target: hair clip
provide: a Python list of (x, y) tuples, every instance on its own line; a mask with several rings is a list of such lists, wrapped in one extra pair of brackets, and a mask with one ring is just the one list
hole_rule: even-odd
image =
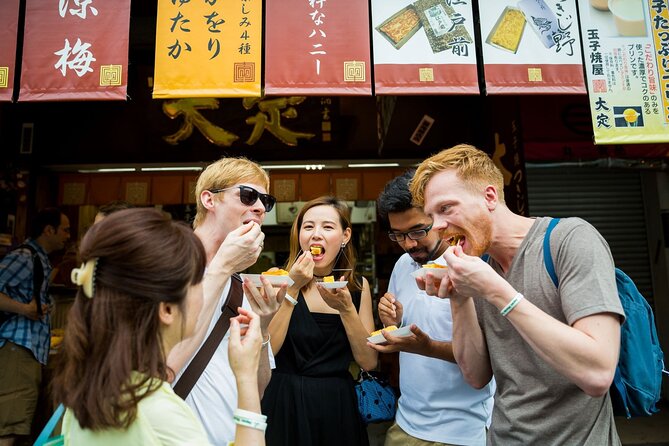
[(92, 298), (94, 291), (95, 273), (97, 266), (98, 258), (94, 258), (82, 264), (80, 268), (74, 268), (71, 272), (71, 279), (74, 284), (82, 287), (84, 293), (88, 298)]

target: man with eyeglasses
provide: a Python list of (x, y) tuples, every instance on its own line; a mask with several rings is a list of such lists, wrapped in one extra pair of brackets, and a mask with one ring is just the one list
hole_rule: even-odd
[(389, 227), (388, 237), (399, 244), (406, 253), (396, 263), (391, 276), (389, 290), (381, 299), (378, 306), (380, 318), (384, 325), (410, 325), (412, 334), (406, 337), (392, 336), (392, 332), (383, 332), (387, 342), (383, 345), (367, 344), (381, 353), (400, 352), (400, 398), (395, 422), (386, 433), (385, 446), (444, 445), (486, 445), (486, 430), (492, 413), (494, 380), (478, 391), (467, 384), (454, 358), (451, 341), (452, 335), (452, 321), (449, 301), (431, 297), (418, 288), (411, 274), (430, 261), (444, 264), (441, 256), (448, 246), (437, 231), (433, 230), (431, 219), (419, 208), (413, 206), (408, 184), (414, 172), (410, 171), (388, 182), (377, 201), (381, 222)]
[[(233, 413), (237, 407), (237, 390), (235, 378), (228, 359), (229, 330), (216, 347), (212, 356), (199, 376), (188, 370), (191, 361), (197, 363), (200, 350), (206, 350), (207, 340), (220, 318), (233, 282), (232, 275), (253, 265), (262, 251), (264, 236), (260, 227), (266, 215), (275, 205), (276, 199), (267, 193), (269, 186), (269, 176), (259, 165), (245, 158), (222, 158), (208, 166), (199, 176), (195, 191), (197, 199), (197, 213), (193, 224), (195, 233), (203, 243), (207, 258), (207, 268), (204, 280), (204, 302), (196, 327), (194, 336), (179, 343), (172, 351), (168, 360), (168, 366), (177, 373), (174, 386), (178, 395), (187, 394), (184, 399), (202, 422), (212, 445), (226, 445), (235, 438), (235, 426)], [(274, 361), (269, 346), (268, 324), (284, 299), (285, 287), (273, 289), (267, 280), (262, 279), (264, 287), (259, 290), (245, 286), (241, 307), (252, 310), (260, 316), (264, 342), (261, 353), (258, 377), (244, 377), (257, 380), (261, 395), (270, 379), (270, 362)], [(194, 375), (197, 380), (190, 391), (179, 391), (185, 384), (179, 380), (192, 381)]]

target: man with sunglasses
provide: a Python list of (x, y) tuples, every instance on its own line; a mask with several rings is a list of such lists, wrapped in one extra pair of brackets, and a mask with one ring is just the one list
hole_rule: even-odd
[[(203, 243), (207, 257), (207, 268), (204, 281), (204, 302), (196, 327), (194, 336), (179, 343), (170, 354), (168, 365), (178, 373), (175, 382), (175, 391), (180, 387), (179, 380), (188, 373), (188, 361), (197, 361), (197, 353), (202, 349), (220, 317), (233, 281), (232, 275), (253, 265), (262, 251), (264, 236), (260, 227), (266, 215), (275, 205), (276, 199), (267, 193), (269, 186), (269, 178), (266, 172), (257, 164), (244, 158), (224, 158), (209, 165), (199, 176), (196, 187), (197, 211), (194, 223), (195, 233)], [(202, 422), (212, 444), (226, 445), (235, 438), (234, 411), (237, 407), (237, 391), (235, 378), (228, 360), (229, 330), (219, 344), (194, 385), (185, 398), (186, 402)], [(270, 362), (274, 361), (269, 346), (268, 324), (284, 299), (285, 287), (274, 288), (263, 278), (263, 286), (260, 290), (245, 284), (242, 306), (259, 314), (264, 341), (257, 377), (243, 377), (247, 379), (257, 379), (261, 395), (270, 379)]]
[(380, 318), (384, 325), (410, 325), (412, 334), (406, 337), (392, 336), (392, 332), (383, 332), (387, 341), (384, 345), (367, 344), (381, 353), (400, 352), (400, 398), (395, 422), (386, 433), (385, 446), (424, 445), (486, 445), (486, 429), (492, 412), (494, 381), (478, 390), (468, 385), (454, 359), (451, 341), (452, 335), (452, 321), (449, 301), (434, 298), (419, 289), (411, 274), (430, 261), (443, 264), (442, 255), (448, 246), (432, 227), (431, 219), (419, 208), (413, 206), (408, 184), (415, 172), (409, 171), (387, 183), (377, 201), (381, 222), (389, 227), (388, 236), (406, 252), (396, 263), (391, 276), (388, 292), (381, 299), (378, 306)]

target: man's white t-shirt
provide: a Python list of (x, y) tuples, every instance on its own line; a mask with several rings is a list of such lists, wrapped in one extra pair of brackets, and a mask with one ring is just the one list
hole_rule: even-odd
[[(238, 396), (234, 374), (229, 364), (228, 349), (230, 334), (229, 329), (202, 374), (190, 392), (185, 401), (201, 421), (204, 427), (210, 442), (215, 445), (226, 445), (234, 440), (235, 434), (235, 426), (232, 414), (237, 407)], [(221, 313), (221, 309), (227, 297), (231, 284), (229, 279), (218, 301), (216, 312), (209, 325), (205, 339), (206, 340), (213, 329)], [(242, 300), (242, 308), (251, 310), (248, 300), (245, 295)], [(274, 359), (269, 346), (268, 347), (271, 368), (274, 368)], [(191, 361), (177, 375), (176, 383)]]
[[(427, 441), (463, 445), (486, 445), (486, 427), (490, 425), (495, 387), (494, 380), (482, 389), (476, 390), (466, 382), (457, 364), (443, 360), (410, 353), (400, 352), (400, 385), (401, 395), (395, 422), (411, 436)], [(392, 273), (388, 290), (403, 306), (402, 326), (415, 324), (434, 340), (452, 342), (452, 318), (449, 300), (429, 296), (418, 288), (411, 273), (421, 268), (406, 252), (397, 262)], [(444, 263), (441, 258), (436, 263)]]

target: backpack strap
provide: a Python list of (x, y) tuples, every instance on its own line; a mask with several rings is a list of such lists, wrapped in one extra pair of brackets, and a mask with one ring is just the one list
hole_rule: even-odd
[(543, 249), (544, 261), (545, 267), (552, 281), (557, 289), (559, 284), (550, 248), (550, 237), (553, 230), (560, 220), (559, 218), (552, 218), (546, 230), (543, 241)]
[(42, 318), (41, 291), (44, 278), (44, 271), (42, 263), (38, 253), (32, 245), (25, 243), (16, 248), (16, 250), (22, 249), (26, 249), (31, 252), (33, 264), (33, 300), (35, 300), (38, 317)]
[(243, 291), (241, 278), (235, 273), (231, 278), (231, 286), (225, 303), (221, 309), (222, 313), (216, 323), (213, 329), (173, 388), (174, 392), (183, 399), (185, 400), (205, 369), (228, 330), (230, 323), (230, 318), (238, 315), (237, 309), (242, 305)]

